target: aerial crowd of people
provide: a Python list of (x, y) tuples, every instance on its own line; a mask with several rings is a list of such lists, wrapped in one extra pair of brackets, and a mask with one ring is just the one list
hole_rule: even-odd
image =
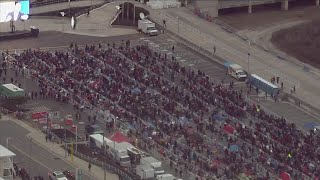
[(299, 129), (292, 123), (283, 118), (268, 114), (257, 104), (248, 102), (245, 97), (247, 93), (233, 89), (233, 82), (228, 86), (209, 77), (202, 71), (183, 66), (171, 55), (154, 52), (146, 43), (132, 47), (128, 41), (119, 45), (87, 45), (83, 49), (72, 43), (69, 50), (63, 51), (50, 52), (35, 50), (27, 50), (14, 57), (13, 64), (17, 71), (30, 74), (31, 78), (37, 82), (40, 88), (39, 96), (52, 98), (62, 102), (69, 102), (86, 107), (93, 114), (99, 110), (106, 110), (118, 118), (120, 122), (127, 124), (132, 134), (139, 139), (141, 148), (151, 151), (156, 151), (169, 161), (178, 176), (194, 174), (198, 179), (212, 179), (216, 177), (222, 179), (232, 179), (242, 173), (260, 179), (268, 179), (281, 176), (285, 173), (290, 175), (292, 179), (314, 179), (319, 176), (320, 168), (319, 138), (317, 132), (311, 131), (306, 133)]

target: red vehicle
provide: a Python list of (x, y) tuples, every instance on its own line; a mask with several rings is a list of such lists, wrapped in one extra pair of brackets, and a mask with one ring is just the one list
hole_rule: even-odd
[(63, 170), (63, 174), (67, 177), (65, 178), (68, 178), (68, 180), (75, 180), (76, 178), (75, 177), (75, 173), (68, 170), (64, 171)]

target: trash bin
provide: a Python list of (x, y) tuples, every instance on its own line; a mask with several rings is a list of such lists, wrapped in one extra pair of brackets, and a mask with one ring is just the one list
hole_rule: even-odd
[(34, 26), (30, 26), (31, 30), (31, 36), (34, 37), (38, 37), (39, 33), (39, 29), (38, 28)]

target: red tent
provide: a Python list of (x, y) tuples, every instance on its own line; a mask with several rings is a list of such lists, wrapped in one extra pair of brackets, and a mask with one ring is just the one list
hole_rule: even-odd
[(235, 130), (232, 126), (228, 125), (225, 125), (224, 128), (224, 130), (226, 133), (233, 134)]
[(283, 180), (291, 180), (290, 174), (289, 174), (286, 172), (281, 172), (280, 174), (280, 178)]
[(110, 138), (110, 140), (114, 141), (118, 143), (124, 142), (128, 142), (129, 144), (129, 139), (120, 132), (118, 130), (117, 132), (113, 134)]

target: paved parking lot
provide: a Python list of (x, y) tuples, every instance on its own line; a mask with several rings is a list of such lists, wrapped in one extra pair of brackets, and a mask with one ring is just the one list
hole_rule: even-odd
[[(223, 81), (223, 83), (228, 84), (232, 81), (236, 82), (237, 85), (238, 84), (244, 84), (240, 82), (238, 82), (234, 79), (226, 74), (226, 70), (224, 66), (211, 59), (208, 58), (197, 52), (186, 47), (181, 45), (174, 40), (163, 34), (160, 35), (154, 37), (150, 37), (140, 38), (140, 43), (147, 43), (145, 42), (154, 43), (156, 47), (156, 45), (159, 45), (158, 50), (159, 48), (161, 52), (166, 52), (174, 54), (175, 58), (183, 65), (191, 67), (189, 68), (199, 69), (204, 72), (215, 81), (218, 82)], [(172, 47), (174, 47), (174, 51), (172, 51)]]

